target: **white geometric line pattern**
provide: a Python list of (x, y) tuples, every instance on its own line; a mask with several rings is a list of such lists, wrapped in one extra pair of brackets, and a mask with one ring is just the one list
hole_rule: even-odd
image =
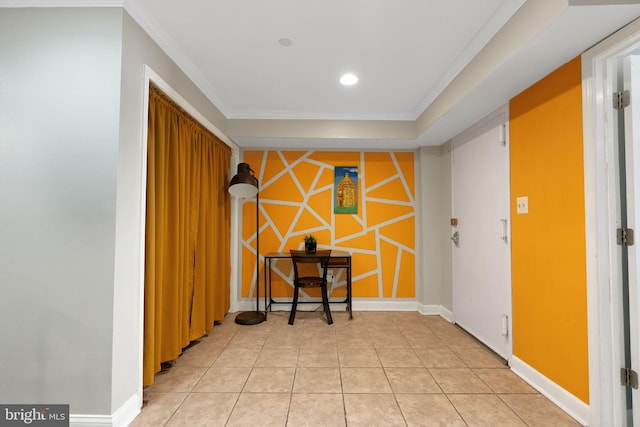
[[(260, 236), (261, 268), (266, 252), (285, 252), (303, 247), (302, 236), (309, 234), (320, 235), (317, 247), (348, 251), (352, 256), (352, 280), (354, 297), (381, 298), (415, 298), (415, 198), (413, 192), (413, 183), (414, 153), (404, 151), (384, 153), (380, 152), (340, 152), (267, 150), (244, 152), (244, 162), (261, 167), (255, 168), (260, 184)], [(358, 214), (346, 215), (333, 213), (334, 189), (334, 167), (347, 165), (358, 167)], [(243, 229), (248, 240), (241, 242), (247, 253), (255, 258), (255, 204), (250, 207), (246, 203), (255, 203), (255, 199), (245, 199), (243, 203)], [(273, 280), (281, 283), (280, 291), (289, 293), (274, 297), (292, 297), (292, 273), (289, 262), (278, 261), (272, 269)], [(254, 263), (253, 272), (243, 271), (243, 289), (250, 289), (249, 295), (253, 295), (256, 281)], [(335, 269), (332, 290), (346, 285), (346, 273)]]

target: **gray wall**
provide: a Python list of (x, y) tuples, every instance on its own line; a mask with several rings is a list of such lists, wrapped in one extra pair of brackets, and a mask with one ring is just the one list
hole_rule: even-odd
[(451, 273), (451, 249), (449, 220), (451, 215), (451, 168), (449, 144), (439, 147), (420, 147), (419, 152), (419, 174), (421, 194), (420, 207), (422, 221), (421, 238), (422, 257), (421, 270), (421, 285), (417, 296), (420, 303), (426, 306), (441, 306), (448, 310), (452, 310)]
[(72, 412), (89, 414), (110, 413), (113, 295), (121, 44), (121, 10), (117, 9), (36, 9), (2, 9), (0, 17), (0, 281), (2, 292), (0, 299), (0, 403), (70, 403)]
[(117, 207), (114, 300), (113, 377), (113, 396), (112, 411), (116, 411), (134, 394), (141, 391), (141, 378), (139, 370), (140, 346), (143, 338), (138, 327), (141, 319), (141, 297), (144, 286), (141, 282), (144, 226), (143, 213), (146, 198), (145, 175), (146, 154), (145, 145), (141, 138), (145, 122), (144, 117), (147, 113), (144, 109), (145, 79), (145, 65), (147, 65), (217, 128), (224, 131), (226, 120), (220, 112), (172, 60), (127, 13), (123, 12), (122, 73), (120, 124), (120, 137), (118, 161)]
[(449, 142), (440, 147), (441, 175), (441, 179), (442, 191), (440, 201), (443, 215), (444, 225), (440, 230), (442, 265), (442, 285), (440, 297), (440, 302), (443, 307), (453, 313), (452, 267), (452, 242), (450, 238), (453, 232), (450, 222), (452, 215), (452, 172), (451, 149), (451, 143)]
[(143, 141), (145, 77), (145, 63), (213, 124), (223, 131), (226, 123), (222, 114), (122, 8), (2, 8), (0, 12), (0, 283), (2, 291), (0, 302), (0, 403), (69, 403), (72, 415), (96, 415), (105, 422), (117, 412), (123, 421), (141, 404), (140, 346), (141, 342), (141, 309), (146, 161)]

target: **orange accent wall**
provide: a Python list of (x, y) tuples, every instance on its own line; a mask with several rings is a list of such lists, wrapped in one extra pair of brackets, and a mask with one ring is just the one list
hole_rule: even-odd
[[(243, 161), (250, 164), (260, 181), (260, 251), (261, 257), (270, 252), (286, 252), (290, 249), (303, 249), (303, 235), (314, 234), (318, 239), (318, 247), (349, 251), (352, 255), (353, 297), (358, 298), (416, 298), (415, 238), (416, 226), (414, 168), (414, 152), (372, 152), (284, 151), (270, 150), (266, 151), (247, 151), (243, 153)], [(242, 217), (242, 297), (247, 298), (255, 293), (255, 199), (243, 200)], [(333, 214), (334, 166), (358, 166), (358, 214)], [(293, 296), (291, 282), (292, 274), (290, 261), (278, 261), (272, 273), (272, 291), (274, 297), (288, 298)], [(336, 277), (332, 297), (345, 296), (345, 271), (335, 271)], [(260, 280), (262, 285), (264, 265), (261, 261)]]
[[(586, 275), (582, 109), (581, 58), (578, 57), (561, 67), (510, 101), (511, 196), (512, 238), (513, 354), (587, 404), (589, 395), (588, 374)], [(530, 213), (518, 215), (516, 211), (516, 197), (528, 196)]]

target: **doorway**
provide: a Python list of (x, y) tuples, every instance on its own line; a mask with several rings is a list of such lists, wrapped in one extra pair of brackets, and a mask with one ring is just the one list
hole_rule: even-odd
[(505, 360), (509, 360), (512, 350), (510, 333), (511, 303), (511, 279), (509, 197), (509, 156), (507, 131), (508, 115), (505, 110), (493, 114), (452, 141), (452, 185), (453, 189), (452, 210), (453, 309), (455, 322), (481, 341)]
[(640, 426), (640, 399), (637, 388), (623, 384), (623, 369), (628, 368), (638, 373), (638, 352), (640, 337), (638, 333), (638, 258), (637, 244), (625, 239), (624, 229), (637, 229), (640, 194), (640, 152), (638, 108), (630, 104), (626, 107), (613, 105), (616, 93), (631, 89), (628, 84), (640, 79), (639, 70), (633, 71), (633, 55), (640, 53), (640, 22), (635, 22), (621, 30), (585, 53), (582, 58), (583, 72), (586, 225), (587, 233), (587, 283), (589, 332), (590, 426)]
[[(234, 170), (238, 162), (239, 148), (168, 83), (147, 65), (144, 65), (144, 77), (142, 111), (142, 130), (140, 142), (141, 151), (140, 156), (141, 160), (138, 179), (140, 183), (142, 191), (138, 200), (140, 216), (138, 220), (140, 225), (139, 244), (140, 249), (139, 260), (139, 268), (140, 274), (138, 292), (138, 320), (135, 334), (138, 345), (138, 362), (135, 374), (137, 381), (135, 405), (136, 412), (142, 405), (143, 399), (143, 366), (144, 344), (145, 257), (147, 185), (148, 125), (149, 97), (150, 83), (154, 84), (180, 107), (228, 146), (231, 150), (231, 162), (229, 170)], [(231, 234), (230, 243), (231, 265), (239, 265), (233, 254), (238, 254), (237, 244), (239, 232), (239, 226), (238, 215), (239, 205), (237, 200), (231, 200)], [(232, 312), (236, 311), (239, 292), (237, 285), (237, 270), (232, 268), (230, 283), (231, 305), (228, 311)]]

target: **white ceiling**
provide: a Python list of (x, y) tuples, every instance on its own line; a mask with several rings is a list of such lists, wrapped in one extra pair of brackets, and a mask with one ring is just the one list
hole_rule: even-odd
[[(183, 70), (227, 118), (226, 135), (241, 147), (299, 148), (413, 148), (424, 145), (440, 145), (497, 108), (536, 81), (640, 15), (640, 1), (618, 0), (268, 0), (121, 0), (125, 8)], [(337, 80), (346, 71), (358, 74), (360, 81), (353, 87), (342, 87)], [(70, 4), (101, 4), (100, 0), (65, 0)], [(293, 44), (285, 48), (277, 41), (288, 37)], [(25, 2), (49, 4), (57, 1), (19, 0)]]
[[(442, 87), (468, 62), (511, 16), (524, 0), (253, 0), (176, 1), (172, 0), (137, 0), (210, 85), (210, 97), (227, 118), (415, 120)], [(343, 87), (338, 80), (347, 71), (357, 74), (360, 80), (354, 87)], [(282, 38), (290, 38), (292, 45), (284, 48), (278, 41)]]

